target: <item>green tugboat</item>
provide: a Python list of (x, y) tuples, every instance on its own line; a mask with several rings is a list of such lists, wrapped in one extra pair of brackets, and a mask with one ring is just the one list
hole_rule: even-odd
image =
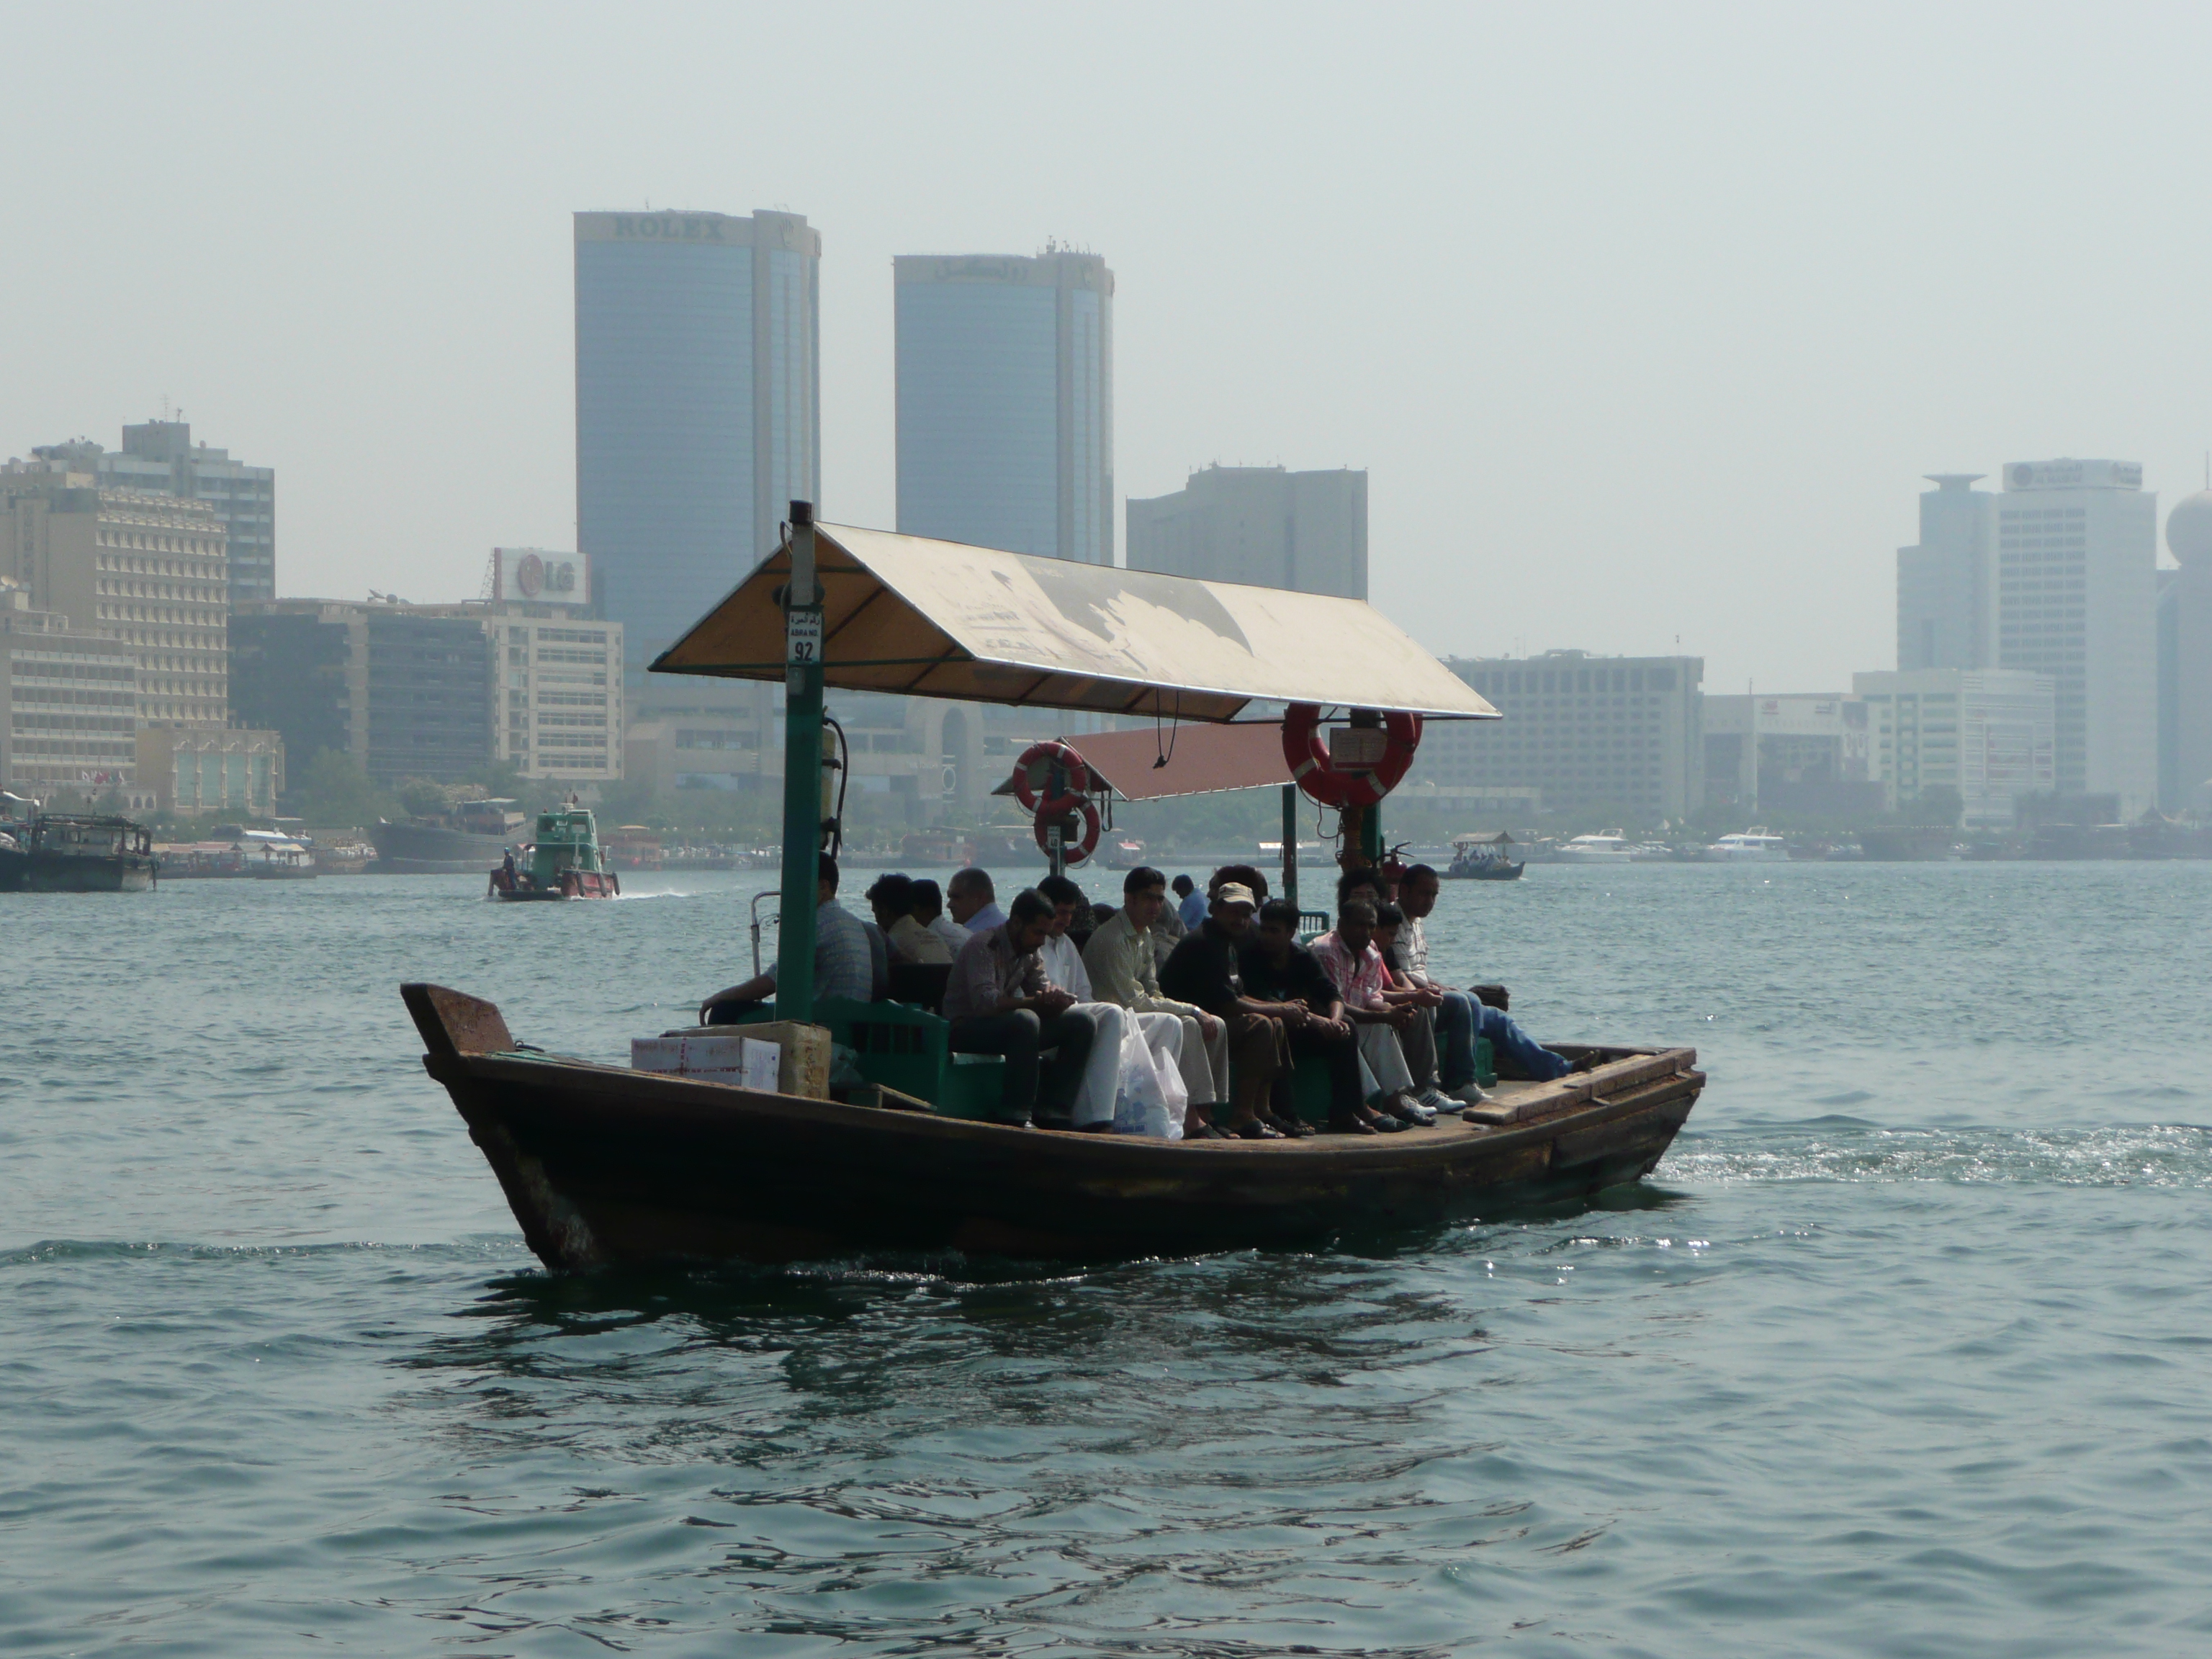
[(557, 901), (576, 898), (611, 898), (619, 895), (619, 879), (607, 866), (598, 842), (592, 813), (572, 800), (568, 805), (538, 814), (533, 841), (521, 848), (520, 858), (509, 848), (501, 866), (490, 872), (488, 896), (502, 900)]

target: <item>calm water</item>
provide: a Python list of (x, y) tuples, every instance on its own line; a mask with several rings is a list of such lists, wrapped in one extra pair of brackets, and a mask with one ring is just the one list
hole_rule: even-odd
[(618, 904), (491, 908), (473, 878), (175, 884), (149, 897), (9, 897), (0, 911), (0, 1651), (41, 1654), (1434, 1655), (2191, 1654), (2212, 1647), (2212, 866), (1533, 868), (1520, 884), (1448, 886), (1438, 948), (1469, 976), (1504, 977), (1540, 1035), (1694, 1042), (1712, 1078), (1691, 1128), (1632, 1206), (1505, 1218), (1389, 1255), (1235, 1255), (1053, 1275), (961, 1257), (557, 1283), (539, 1273), (445, 1097), (423, 1074), (395, 984), (429, 976), (496, 998), (524, 1039), (610, 1060), (747, 968), (744, 900), (763, 877), (636, 878)]

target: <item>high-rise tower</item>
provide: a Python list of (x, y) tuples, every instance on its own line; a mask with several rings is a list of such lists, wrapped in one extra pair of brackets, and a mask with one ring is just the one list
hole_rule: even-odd
[(1097, 256), (1049, 249), (1043, 256), (901, 256), (895, 259), (897, 434), (897, 522), (900, 532), (1102, 565), (1115, 563), (1112, 405), (1112, 273)]
[(2172, 777), (2162, 780), (2161, 805), (2171, 811), (2212, 804), (2212, 488), (2179, 501), (2167, 519), (2166, 540), (2180, 569), (2160, 574), (2169, 580), (2161, 599), (2161, 623), (2171, 631), (2170, 650), (2161, 651), (2161, 667), (2171, 671), (2161, 738), (2171, 763)]
[(629, 661), (640, 666), (667, 646), (775, 545), (779, 524), (791, 499), (819, 500), (818, 235), (799, 215), (763, 211), (746, 216), (664, 211), (574, 215), (578, 545), (591, 559), (607, 617), (623, 623)]
[(1971, 488), (1984, 474), (1926, 474), (1938, 488), (1919, 497), (1920, 538), (1918, 545), (1897, 550), (1897, 662), (1900, 672), (1938, 668), (1974, 670), (1993, 667), (1996, 662), (1996, 495)]
[(2155, 495), (2142, 491), (2140, 465), (2114, 461), (2063, 459), (2007, 465), (1997, 506), (1997, 666), (2049, 676), (2056, 690), (2056, 787), (2060, 794), (2112, 794), (2124, 819), (2132, 819), (2153, 805), (2156, 794)]

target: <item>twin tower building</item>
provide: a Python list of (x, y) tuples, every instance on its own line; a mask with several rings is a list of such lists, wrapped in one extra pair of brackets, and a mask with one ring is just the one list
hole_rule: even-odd
[[(763, 210), (745, 216), (694, 212), (579, 212), (574, 220), (579, 548), (591, 556), (606, 615), (623, 623), (631, 663), (649, 661), (774, 546), (790, 500), (821, 501), (819, 234), (799, 215)], [(1050, 247), (1040, 256), (902, 256), (894, 261), (896, 373), (896, 527), (899, 532), (1097, 564), (1116, 563), (1113, 398), (1113, 274), (1099, 256)], [(1365, 474), (1213, 469), (1180, 496), (1131, 504), (1132, 566), (1365, 596)], [(1194, 528), (1191, 501), (1242, 485), (1243, 521), (1265, 520), (1256, 558)]]

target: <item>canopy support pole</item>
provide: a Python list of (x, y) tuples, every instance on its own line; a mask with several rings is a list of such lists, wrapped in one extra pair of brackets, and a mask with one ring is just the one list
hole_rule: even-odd
[(823, 609), (817, 571), (813, 504), (795, 500), (790, 503), (791, 578), (787, 595), (786, 718), (781, 907), (775, 1011), (777, 1020), (811, 1024), (812, 1015), (822, 811), (822, 748), (825, 678), (822, 650)]
[(1281, 785), (1281, 844), (1283, 896), (1295, 907), (1298, 906), (1297, 808), (1298, 789), (1295, 784)]

